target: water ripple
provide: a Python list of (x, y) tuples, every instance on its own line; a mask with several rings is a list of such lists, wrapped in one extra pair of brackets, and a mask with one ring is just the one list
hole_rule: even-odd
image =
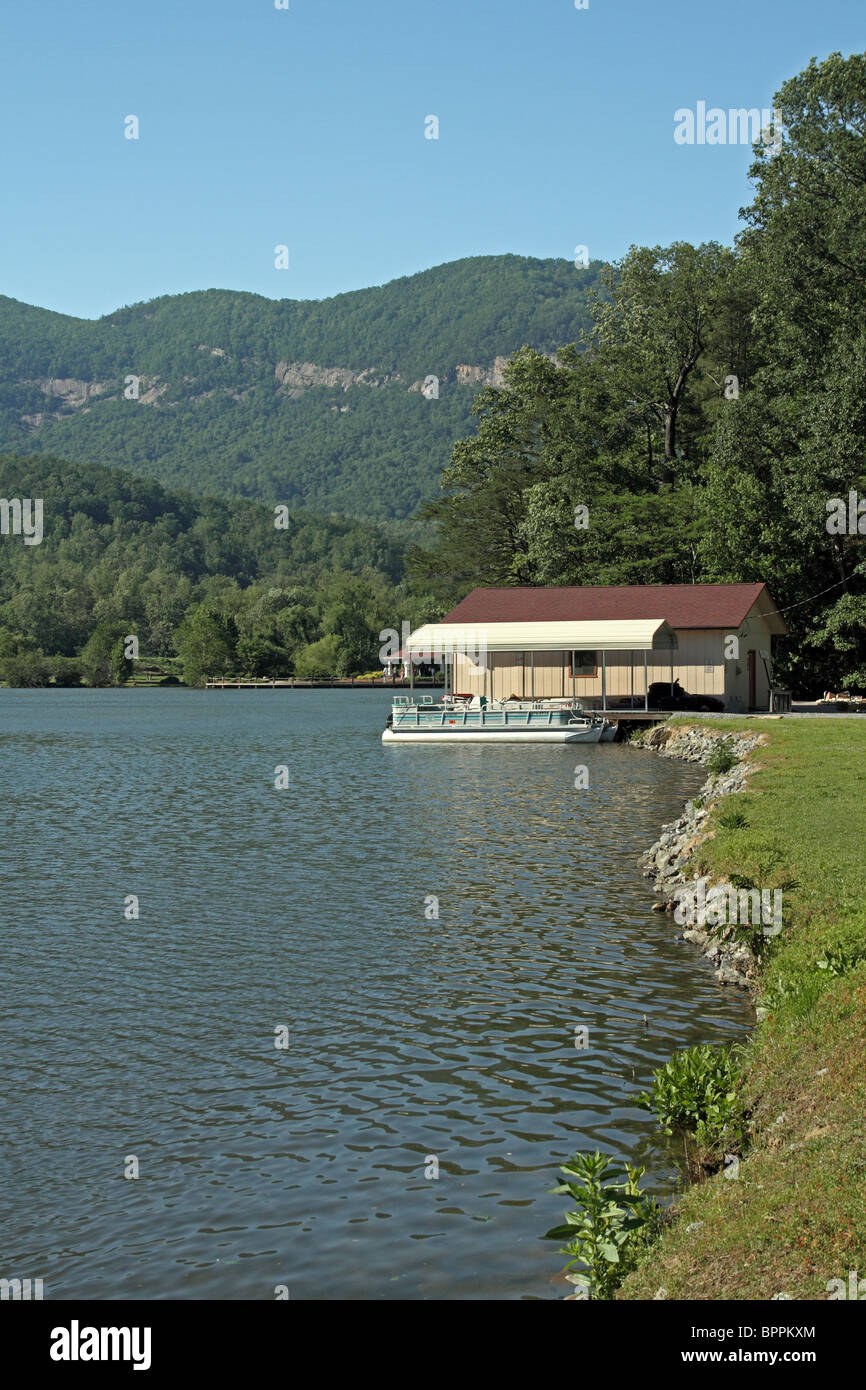
[[(576, 1148), (597, 1147), (647, 1164), (656, 1192), (672, 1191), (674, 1158), (633, 1098), (673, 1048), (736, 1037), (751, 1019), (746, 1001), (716, 985), (709, 969), (650, 908), (635, 860), (700, 781), (697, 772), (617, 745), (580, 748), (590, 787), (574, 790), (575, 750), (562, 747), (383, 748), (379, 737), (387, 704), (381, 692), (0, 692), (5, 854), (0, 870), (3, 910), (3, 1241), (5, 1274), (45, 1278), (48, 1297), (269, 1298), (285, 1283), (294, 1298), (561, 1297), (560, 1256), (538, 1237), (561, 1216), (561, 1200), (547, 1195), (557, 1164)], [(291, 788), (274, 790), (276, 765), (289, 765)], [(127, 894), (140, 898), (139, 920), (123, 919)], [(126, 1156), (138, 1157), (139, 1179), (124, 1179)], [(288, 1049), (274, 1047), (278, 1026), (289, 1028)], [(588, 1028), (588, 1048), (574, 1046), (577, 1027)], [(439, 1179), (424, 1177), (436, 1157)]]

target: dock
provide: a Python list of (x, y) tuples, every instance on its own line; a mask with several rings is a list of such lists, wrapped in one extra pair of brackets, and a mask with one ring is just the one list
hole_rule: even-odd
[[(370, 688), (395, 690), (410, 689), (409, 680), (395, 680), (379, 678), (301, 678), (288, 677), (284, 678), (207, 678), (205, 689), (237, 690), (244, 689), (308, 689), (331, 688)], [(420, 681), (416, 678), (415, 687), (427, 690), (444, 689), (443, 681)]]

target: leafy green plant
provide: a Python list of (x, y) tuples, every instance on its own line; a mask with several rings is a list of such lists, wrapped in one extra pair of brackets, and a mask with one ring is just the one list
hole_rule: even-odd
[(721, 813), (717, 818), (717, 822), (720, 827), (726, 830), (735, 830), (748, 828), (749, 823), (746, 817), (741, 811), (729, 809)]
[(793, 998), (795, 991), (791, 986), (784, 981), (781, 975), (777, 975), (773, 982), (765, 986), (760, 998), (760, 1004), (770, 1012), (775, 1012), (785, 1000)]
[(730, 739), (725, 738), (718, 740), (705, 762), (706, 770), (715, 775), (720, 775), (728, 771), (736, 765), (739, 760), (734, 752)]
[(554, 1227), (545, 1234), (545, 1239), (566, 1240), (561, 1252), (572, 1255), (567, 1267), (581, 1266), (573, 1281), (585, 1290), (590, 1298), (607, 1300), (635, 1263), (639, 1252), (657, 1231), (661, 1221), (661, 1209), (655, 1199), (640, 1190), (639, 1183), (646, 1170), (626, 1164), (625, 1171), (612, 1167), (612, 1158), (597, 1151), (593, 1153), (576, 1153), (571, 1161), (560, 1169), (570, 1180), (549, 1189), (552, 1193), (571, 1196), (576, 1208), (567, 1212), (565, 1224)]
[(845, 974), (866, 957), (863, 951), (856, 948), (850, 949), (840, 947), (836, 948), (826, 948), (815, 963), (817, 969), (826, 972), (828, 976), (841, 976)]
[(674, 1054), (664, 1066), (654, 1072), (652, 1091), (640, 1093), (636, 1100), (641, 1107), (654, 1111), (664, 1132), (669, 1135), (677, 1131), (693, 1138), (698, 1150), (698, 1161), (701, 1167), (711, 1166), (723, 1147), (730, 1149), (743, 1143), (745, 1123), (739, 1091), (740, 1059), (739, 1049), (703, 1044)]
[(764, 923), (760, 922), (746, 922), (737, 924), (734, 931), (734, 939), (746, 946), (753, 956), (763, 963), (771, 953), (780, 938), (766, 934)]

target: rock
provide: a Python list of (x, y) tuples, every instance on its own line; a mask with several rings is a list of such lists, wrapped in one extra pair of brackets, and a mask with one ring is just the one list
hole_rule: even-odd
[(708, 906), (724, 900), (727, 904), (729, 884), (718, 884), (709, 889), (706, 894), (706, 902)]
[(732, 968), (726, 965), (719, 969), (715, 973), (715, 977), (721, 984), (732, 984), (746, 987), (749, 983), (748, 978)]
[(652, 910), (655, 912), (666, 912), (666, 905), (663, 901), (658, 901), (652, 904)]
[(707, 933), (697, 928), (691, 928), (683, 932), (683, 938), (697, 945), (704, 946), (709, 941), (709, 937)]

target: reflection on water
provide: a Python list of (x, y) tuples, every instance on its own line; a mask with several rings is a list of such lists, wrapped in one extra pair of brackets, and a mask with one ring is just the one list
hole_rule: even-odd
[[(2, 1274), (45, 1278), (45, 1297), (270, 1299), (283, 1283), (293, 1298), (562, 1297), (561, 1256), (539, 1236), (562, 1216), (562, 1199), (548, 1195), (558, 1164), (577, 1148), (597, 1148), (647, 1164), (659, 1194), (674, 1189), (673, 1157), (632, 1098), (673, 1048), (737, 1037), (752, 1019), (743, 997), (723, 990), (667, 918), (654, 915), (635, 861), (701, 780), (700, 771), (622, 746), (382, 747), (385, 692), (0, 691), (0, 750), (4, 806), (2, 1043), (3, 1047)], [(274, 768), (290, 767), (290, 789), (274, 789)], [(589, 788), (574, 789), (576, 763), (589, 767)], [(124, 920), (124, 900), (139, 897), (139, 920)], [(123, 1178), (128, 1155), (139, 1158), (140, 1178)], [(578, 1026), (589, 1028), (588, 1050), (574, 1047)], [(428, 1157), (439, 1159), (439, 1180), (424, 1177)], [(290, 1030), (287, 1050), (274, 1046), (281, 1024)]]

